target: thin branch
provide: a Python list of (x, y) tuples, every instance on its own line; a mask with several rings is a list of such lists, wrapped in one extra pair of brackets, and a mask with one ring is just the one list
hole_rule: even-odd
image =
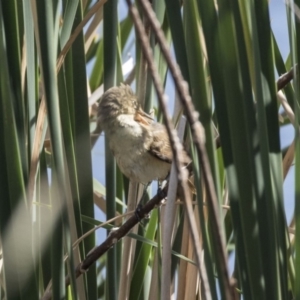
[[(126, 0), (132, 19), (136, 29), (136, 35), (140, 40), (142, 49), (150, 71), (164, 117), (166, 128), (169, 136), (173, 154), (173, 158), (178, 176), (178, 183), (184, 200), (186, 204), (186, 211), (190, 228), (199, 273), (203, 284), (203, 288), (206, 299), (211, 299), (210, 288), (209, 286), (205, 267), (203, 267), (201, 255), (201, 245), (196, 223), (195, 217), (193, 213), (191, 196), (189, 191), (188, 182), (188, 173), (184, 166), (182, 159), (183, 157), (182, 152), (183, 148), (176, 131), (168, 114), (166, 102), (166, 99), (161, 81), (153, 59), (153, 55), (146, 32), (141, 19), (137, 10), (132, 4), (130, 0)], [(148, 9), (152, 11), (152, 6), (148, 3)]]
[[(116, 230), (112, 230), (111, 233), (103, 243), (92, 250), (82, 262), (77, 266), (75, 270), (76, 278), (87, 272), (90, 266), (94, 263), (121, 239), (126, 236), (133, 227), (138, 224), (140, 220), (144, 219), (151, 211), (157, 207), (166, 204), (160, 202), (167, 196), (168, 186), (167, 185), (155, 196), (145, 204), (145, 206), (140, 209), (138, 219), (135, 213), (121, 226)], [(118, 218), (123, 218), (133, 213), (128, 211), (128, 213), (121, 215), (111, 219), (104, 223), (92, 229), (77, 240), (72, 246), (73, 248), (78, 246), (79, 243), (90, 234), (101, 227), (105, 226), (105, 225), (114, 221)], [(47, 300), (51, 299), (52, 295), (51, 286), (51, 282), (46, 290), (42, 300)], [(68, 275), (65, 280), (66, 287), (70, 284), (70, 279)], [(182, 202), (177, 200), (176, 205), (186, 205)], [(222, 208), (226, 209), (230, 209), (230, 207), (222, 204)], [(193, 201), (191, 205), (198, 205), (198, 201)], [(203, 205), (207, 205), (204, 202)]]
[(298, 65), (296, 64), (295, 66), (290, 69), (291, 70), (287, 72), (280, 76), (278, 80), (277, 81), (277, 91), (278, 91), (282, 89), (292, 80), (293, 80), (294, 76), (294, 72), (298, 72)]
[[(110, 234), (104, 242), (100, 245), (96, 247), (88, 253), (87, 257), (77, 266), (75, 270), (75, 274), (76, 278), (88, 271), (89, 267), (93, 264), (104, 254), (118, 242), (122, 238), (127, 235), (129, 231), (151, 212), (155, 208), (159, 205), (161, 201), (166, 197), (167, 193), (168, 185), (166, 185), (159, 193), (150, 200), (133, 215), (120, 227), (116, 230), (111, 230)], [(42, 300), (50, 300), (52, 296), (52, 291), (50, 290), (45, 293)], [(65, 280), (66, 287), (70, 284), (70, 276), (67, 276)]]
[(175, 85), (178, 92), (179, 98), (186, 114), (187, 119), (190, 125), (192, 133), (199, 159), (199, 166), (203, 171), (203, 177), (207, 192), (207, 200), (211, 217), (212, 238), (213, 238), (216, 251), (218, 254), (221, 270), (219, 275), (225, 286), (226, 299), (235, 299), (236, 295), (234, 287), (231, 283), (227, 263), (227, 258), (224, 237), (222, 233), (222, 228), (219, 213), (219, 208), (212, 175), (205, 146), (205, 136), (203, 127), (198, 118), (199, 114), (196, 112), (190, 96), (187, 85), (178, 66), (172, 59), (167, 42), (161, 29), (159, 23), (151, 6), (147, 0), (139, 0), (144, 12), (148, 19), (154, 34), (168, 65), (170, 71), (174, 80)]

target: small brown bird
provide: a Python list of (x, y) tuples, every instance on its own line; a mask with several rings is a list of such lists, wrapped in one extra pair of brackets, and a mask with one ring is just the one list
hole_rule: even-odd
[(108, 138), (110, 147), (120, 169), (131, 181), (146, 184), (153, 180), (164, 180), (167, 176), (170, 170), (172, 161), (172, 152), (168, 135), (164, 125), (156, 122), (142, 110), (139, 103), (130, 86), (121, 84), (119, 87), (113, 87), (106, 91), (101, 98), (98, 110), (98, 124), (105, 133)]

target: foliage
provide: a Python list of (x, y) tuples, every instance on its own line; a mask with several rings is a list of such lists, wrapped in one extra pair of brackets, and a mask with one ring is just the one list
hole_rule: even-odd
[[(286, 76), (287, 80), (276, 82), (276, 73), (282, 74), (298, 63), (300, 29), (296, 14), (299, 1), (287, 3), (287, 17), (289, 30), (290, 54), (286, 62), (282, 58), (272, 32), (267, 0), (258, 1), (206, 0), (166, 1), (152, 0), (151, 4), (159, 26), (153, 21), (152, 10), (144, 8), (144, 1), (138, 0), (135, 5), (143, 22), (142, 39), (125, 2), (131, 7), (130, 1), (52, 0), (12, 0), (0, 2), (0, 299), (161, 299), (169, 299), (172, 295), (178, 299), (300, 299), (300, 270), (299, 266), (300, 240), (299, 184), (295, 185), (295, 210), (291, 225), (287, 223), (283, 199), (283, 183), (295, 157), (295, 183), (300, 181), (299, 114), (299, 81), (296, 67)], [(175, 170), (170, 173), (168, 203), (153, 210), (149, 218), (132, 227), (128, 236), (121, 226), (120, 241), (89, 262), (88, 273), (81, 263), (95, 254), (95, 226), (99, 225), (107, 229), (108, 236), (113, 227), (135, 218), (134, 211), (143, 187), (132, 184), (120, 173), (105, 141), (105, 165), (97, 165), (105, 175), (105, 186), (93, 179), (91, 150), (98, 133), (95, 125), (97, 103), (103, 91), (124, 81), (132, 84), (145, 110), (155, 107), (155, 117), (167, 123), (155, 82), (151, 62), (155, 62), (160, 81), (169, 93), (175, 89), (173, 116), (174, 126), (179, 124), (183, 114), (188, 117), (183, 140), (193, 160), (193, 183), (195, 188), (193, 208), (187, 198), (175, 203), (177, 186)], [(295, 139), (288, 149), (280, 149), (279, 129), (286, 124), (294, 124)], [(122, 68), (127, 59), (128, 49), (134, 52), (134, 69), (125, 77)], [(108, 224), (94, 217), (94, 204), (106, 214)], [(181, 74), (187, 84), (191, 98), (186, 94)], [(146, 42), (151, 49), (150, 57), (145, 56)], [(127, 12), (118, 15), (118, 4)], [(169, 61), (163, 48), (173, 55)], [(191, 119), (198, 115), (201, 125)]]

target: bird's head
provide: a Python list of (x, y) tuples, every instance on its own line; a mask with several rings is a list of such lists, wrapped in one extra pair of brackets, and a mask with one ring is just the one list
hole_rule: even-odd
[(116, 117), (122, 114), (134, 115), (139, 108), (139, 104), (135, 95), (129, 85), (122, 84), (117, 87), (113, 87), (109, 89), (102, 95), (99, 106), (98, 111), (99, 117), (110, 118)]
[(136, 96), (129, 85), (122, 84), (117, 87), (113, 87), (109, 89), (102, 95), (98, 109), (98, 122), (103, 125), (112, 122), (120, 115), (132, 115), (137, 121), (141, 119), (145, 122), (152, 122), (153, 119), (143, 111), (140, 105)]

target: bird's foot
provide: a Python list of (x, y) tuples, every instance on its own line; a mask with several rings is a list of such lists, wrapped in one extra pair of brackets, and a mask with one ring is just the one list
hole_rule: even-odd
[(151, 182), (150, 182), (146, 184), (145, 183), (142, 196), (138, 203), (137, 207), (135, 211), (135, 214), (138, 221), (141, 222), (142, 219), (149, 219), (149, 214), (141, 216), (141, 209), (145, 201), (146, 198), (147, 200), (147, 190)]
[(141, 209), (142, 205), (139, 203), (135, 211), (135, 215), (138, 221), (138, 222), (142, 222), (140, 221), (144, 218), (142, 217), (141, 216)]
[[(135, 215), (139, 223), (141, 223), (142, 220), (146, 220), (150, 219), (150, 213), (141, 215), (141, 210), (142, 206), (141, 203), (139, 203), (135, 211)], [(146, 224), (141, 224), (144, 225)]]

